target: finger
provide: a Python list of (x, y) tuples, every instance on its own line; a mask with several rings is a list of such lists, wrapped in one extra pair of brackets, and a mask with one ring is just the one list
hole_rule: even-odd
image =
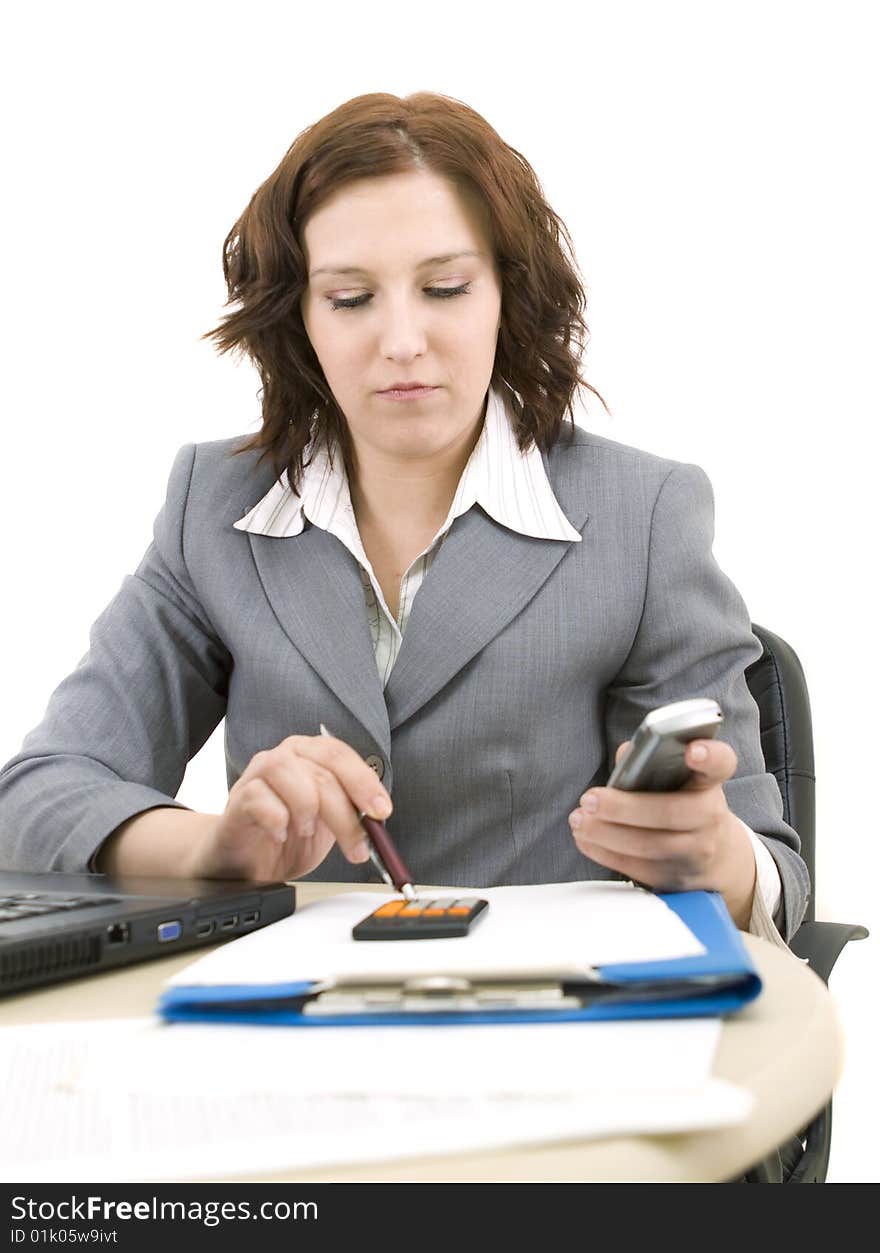
[(306, 758), (327, 769), (335, 776), (357, 810), (381, 821), (385, 820), (391, 814), (393, 807), (390, 795), (378, 779), (376, 774), (360, 755), (349, 745), (333, 736), (317, 736), (313, 737), (294, 735), (283, 741), (281, 746), (289, 746), (298, 756)]
[(687, 891), (703, 887), (701, 876), (685, 864), (674, 862), (644, 858), (612, 852), (599, 846), (586, 842), (577, 844), (579, 849), (589, 859), (616, 871), (632, 881), (649, 886), (660, 892)]
[(626, 740), (619, 745), (615, 754), (615, 765), (617, 764), (622, 756), (628, 749), (631, 742), (630, 740)]
[(284, 803), (291, 815), (290, 839), (308, 843), (316, 839), (319, 821), (326, 824), (346, 858), (356, 864), (368, 860), (369, 852), (364, 843), (365, 833), (356, 809), (334, 773), (310, 760), (298, 756), (282, 744), (283, 751), (270, 753), (269, 758), (264, 764), (261, 776)]
[(335, 834), (319, 814), (315, 826), (315, 835), (309, 838), (296, 837), (288, 839), (281, 847), (282, 869), (279, 876), (285, 879), (298, 878), (303, 871), (303, 867), (313, 868), (322, 862), (336, 841)]
[(228, 845), (250, 840), (258, 833), (271, 837), (277, 844), (283, 844), (287, 839), (291, 816), (288, 807), (266, 780), (255, 774), (246, 779), (242, 776), (237, 782), (235, 796), (231, 796), (235, 822), (221, 825), (221, 843)]
[[(309, 839), (315, 831), (315, 823), (321, 803), (310, 768), (306, 762), (298, 762), (296, 756), (289, 751), (280, 753), (276, 748), (254, 754), (229, 794), (229, 806), (238, 819), (247, 819), (253, 802), (248, 799), (258, 796), (266, 797), (266, 788), (276, 800), (275, 812), (280, 812), (280, 806), (287, 815), (287, 835)], [(254, 787), (258, 782), (262, 787)]]
[(720, 798), (706, 789), (697, 791), (653, 792), (630, 792), (611, 787), (593, 787), (579, 798), (579, 805), (570, 817), (579, 812), (585, 820), (592, 817), (634, 828), (646, 828), (658, 831), (685, 832), (696, 830), (711, 821), (720, 804)]
[(706, 842), (699, 833), (683, 832), (671, 832), (613, 824), (589, 817), (582, 825), (572, 827), (573, 839), (582, 852), (588, 845), (594, 849), (600, 849), (610, 856), (629, 857), (652, 862), (664, 862), (694, 869), (701, 868), (706, 859)]
[(727, 780), (735, 774), (738, 762), (736, 753), (730, 744), (723, 741), (711, 739), (700, 739), (689, 742), (685, 752), (685, 762), (694, 773), (685, 785), (688, 790), (699, 790)]
[[(288, 864), (294, 865), (287, 851), (291, 845), (298, 846), (301, 841), (288, 839), (290, 816), (288, 809), (265, 780), (254, 774), (248, 779), (239, 780), (230, 792), (229, 801), (214, 834), (213, 844), (209, 852), (210, 875), (273, 880), (287, 877)], [(320, 862), (332, 845), (332, 835), (319, 852), (313, 847), (308, 851), (312, 859), (304, 862), (301, 851), (297, 846), (296, 853), (300, 860), (295, 869), (305, 865), (308, 870)]]

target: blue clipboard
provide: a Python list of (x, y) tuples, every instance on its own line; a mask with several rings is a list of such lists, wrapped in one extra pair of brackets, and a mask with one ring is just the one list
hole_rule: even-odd
[(316, 996), (314, 983), (285, 983), (266, 985), (173, 986), (162, 994), (156, 1012), (167, 1022), (205, 1022), (310, 1027), (358, 1025), (431, 1025), (477, 1023), (555, 1022), (594, 1020), (719, 1016), (737, 1011), (760, 994), (761, 981), (720, 894), (696, 891), (661, 895), (662, 899), (684, 922), (707, 950), (702, 955), (662, 961), (608, 965), (598, 968), (599, 981), (564, 984), (564, 990), (582, 1001), (576, 1008), (476, 1009), (325, 1013), (314, 1017), (303, 1009)]

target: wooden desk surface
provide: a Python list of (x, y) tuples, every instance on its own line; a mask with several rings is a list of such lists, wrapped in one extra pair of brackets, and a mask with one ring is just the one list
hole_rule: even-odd
[[(488, 1182), (719, 1181), (740, 1174), (789, 1135), (803, 1127), (826, 1102), (841, 1074), (844, 1052), (842, 1031), (834, 1004), (824, 983), (796, 958), (748, 934), (744, 938), (765, 986), (759, 998), (725, 1022), (713, 1073), (749, 1090), (755, 1097), (754, 1113), (744, 1125), (686, 1134), (609, 1138), (435, 1157), (236, 1177), (239, 1182), (324, 1181)], [(163, 981), (206, 950), (187, 952), (0, 1000), (0, 1025), (140, 1016), (152, 1014)], [(302, 903), (343, 890), (378, 890), (382, 887), (306, 883), (297, 886), (298, 898)]]

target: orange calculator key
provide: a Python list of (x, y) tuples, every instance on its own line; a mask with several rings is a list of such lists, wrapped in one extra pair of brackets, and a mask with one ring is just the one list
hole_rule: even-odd
[(380, 907), (374, 912), (372, 916), (378, 918), (384, 918), (394, 916), (403, 909), (405, 902), (394, 900)]

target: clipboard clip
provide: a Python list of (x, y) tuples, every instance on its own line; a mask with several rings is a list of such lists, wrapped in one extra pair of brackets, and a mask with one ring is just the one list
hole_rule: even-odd
[(398, 981), (328, 982), (316, 985), (301, 1007), (301, 1013), (306, 1016), (406, 1014), (489, 1011), (500, 1013), (515, 1011), (578, 1011), (600, 1002), (606, 1005), (632, 1005), (680, 1000), (692, 1001), (707, 994), (724, 993), (742, 986), (737, 974), (695, 976), (667, 979), (643, 979), (621, 982), (606, 980), (596, 969), (585, 969), (574, 982), (553, 979), (497, 980), (434, 975), (413, 977)]
[(581, 1008), (582, 998), (568, 994), (559, 981), (483, 981), (451, 976), (430, 975), (414, 977), (397, 982), (323, 985), (302, 1008), (303, 1015), (371, 1014), (494, 1010), (564, 1010)]

